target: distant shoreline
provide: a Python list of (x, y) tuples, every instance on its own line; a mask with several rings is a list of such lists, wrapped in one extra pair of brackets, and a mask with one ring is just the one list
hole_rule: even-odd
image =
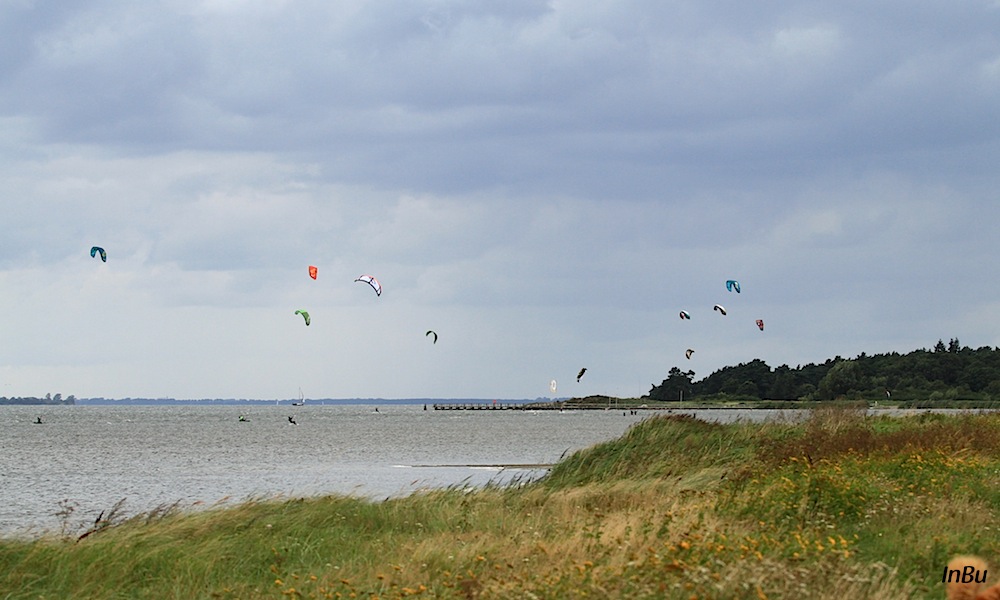
[[(303, 401), (299, 398), (275, 399), (251, 399), (221, 398), (209, 399), (139, 398), (110, 399), (106, 398), (77, 398), (71, 401), (64, 400), (59, 402), (33, 398), (0, 398), (0, 406), (196, 406), (289, 406)], [(496, 402), (502, 402), (506, 404), (525, 404), (558, 401), (547, 399), (450, 399), (428, 398), (392, 399), (378, 398), (314, 399), (306, 398), (305, 407), (322, 405), (327, 406), (358, 405), (426, 405), (430, 407), (433, 403), (450, 402), (480, 403), (485, 404)]]
[[(666, 402), (640, 398), (619, 398), (604, 396), (590, 396), (582, 398), (493, 399), (489, 398), (340, 398), (305, 399), (305, 408), (312, 406), (423, 406), (430, 411), (435, 404), (445, 406), (501, 406), (532, 410), (662, 410), (686, 411), (695, 410), (796, 410), (832, 407), (883, 409), (1000, 409), (1000, 402), (976, 400), (918, 400), (869, 402), (853, 400), (751, 400), (715, 399)], [(206, 398), (202, 399), (150, 398), (64, 398), (59, 400), (44, 398), (0, 398), (0, 406), (27, 406), (46, 407), (69, 406), (231, 406), (254, 407), (274, 406), (303, 408), (300, 398), (270, 399)]]
[(73, 400), (59, 400), (61, 401), (33, 398), (0, 398), (0, 406), (71, 406), (77, 403)]

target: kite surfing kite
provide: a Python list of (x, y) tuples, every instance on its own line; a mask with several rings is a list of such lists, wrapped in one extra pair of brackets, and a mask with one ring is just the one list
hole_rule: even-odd
[(550, 383), (549, 387), (551, 392), (554, 393), (557, 391), (557, 382), (554, 378)]
[(375, 291), (378, 297), (380, 296), (382, 289), (380, 284), (376, 278), (370, 275), (362, 275), (353, 281), (357, 282), (361, 282), (368, 283)]
[(724, 307), (718, 304), (716, 304), (713, 309), (719, 312), (723, 315), (727, 315), (726, 311)]
[(761, 319), (757, 319), (756, 322), (757, 325), (760, 330), (763, 331), (764, 329), (764, 321)]
[(685, 357), (689, 360), (695, 351), (694, 350), (689, 348), (690, 349), (687, 349), (685, 353)]
[(691, 317), (687, 311), (681, 310), (683, 311), (680, 311), (679, 315), (682, 320), (690, 320)]
[(107, 255), (104, 249), (97, 246), (93, 246), (90, 251), (91, 257), (95, 257), (99, 254), (103, 262), (107, 262)]
[(577, 376), (577, 382), (580, 382), (581, 379), (587, 370), (586, 366), (579, 371), (579, 372)]
[(310, 325), (311, 321), (310, 317), (308, 312), (300, 309), (295, 311), (295, 314), (297, 314), (301, 315), (304, 319), (305, 325), (308, 326)]
[(310, 265), (308, 268), (309, 275), (312, 279), (316, 280), (317, 279), (318, 271), (317, 267), (315, 266)]
[(425, 335), (425, 337), (428, 336), (433, 335), (433, 342), (435, 345), (438, 339), (438, 335), (434, 331), (430, 330), (428, 330)]
[(740, 285), (738, 281), (734, 280), (727, 280), (726, 283), (727, 290), (731, 292), (735, 291), (736, 293), (740, 293)]

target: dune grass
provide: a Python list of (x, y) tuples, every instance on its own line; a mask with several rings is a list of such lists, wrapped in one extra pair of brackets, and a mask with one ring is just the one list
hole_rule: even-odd
[(53, 536), (30, 540), (0, 540), (0, 599), (91, 598), (457, 598), (707, 598), (720, 599), (771, 598), (943, 598), (942, 570), (952, 554), (973, 553), (995, 560), (1000, 554), (996, 517), (1000, 514), (1000, 415), (868, 417), (858, 410), (816, 410), (806, 423), (712, 424), (681, 416), (658, 416), (645, 420), (617, 439), (568, 456), (539, 482), (474, 490), (444, 489), (381, 502), (338, 496), (290, 500), (262, 500), (192, 513), (164, 510), (106, 527), (82, 539)]

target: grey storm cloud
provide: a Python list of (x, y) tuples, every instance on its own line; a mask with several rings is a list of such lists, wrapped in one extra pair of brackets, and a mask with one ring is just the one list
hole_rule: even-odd
[(7, 9), (13, 57), (6, 81), (8, 110), (37, 119), (48, 140), (99, 144), (151, 152), (174, 148), (224, 150), (252, 148), (318, 158), (330, 175), (423, 189), (466, 190), (500, 185), (549, 191), (577, 178), (579, 189), (650, 197), (681, 170), (731, 172), (736, 179), (763, 170), (770, 177), (852, 155), (892, 161), (883, 154), (993, 140), (997, 125), (993, 116), (1000, 84), (997, 7), (980, 2), (953, 7), (888, 3), (838, 5), (778, 3), (749, 7), (656, 2), (600, 3), (587, 9), (561, 3), (517, 2), (493, 9), (462, 2), (442, 3), (197, 3), (89, 3), (54, 14), (30, 4)]

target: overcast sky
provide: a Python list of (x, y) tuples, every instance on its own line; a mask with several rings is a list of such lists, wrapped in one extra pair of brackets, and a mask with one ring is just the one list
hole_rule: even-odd
[[(642, 396), (676, 365), (703, 378), (721, 368), (760, 358), (773, 367), (923, 348), (954, 338), (971, 347), (1000, 345), (1000, 1), (738, 1), (224, 0), (0, 1), (0, 396), (295, 398), (415, 398), (532, 398), (549, 395), (549, 380), (559, 381), (558, 395)], [(354, 278), (370, 273), (382, 282), (382, 296)], [(107, 263), (89, 255), (93, 245), (107, 249)], [(741, 294), (726, 292), (726, 279), (740, 280)], [(311, 326), (294, 312), (308, 310)]]

